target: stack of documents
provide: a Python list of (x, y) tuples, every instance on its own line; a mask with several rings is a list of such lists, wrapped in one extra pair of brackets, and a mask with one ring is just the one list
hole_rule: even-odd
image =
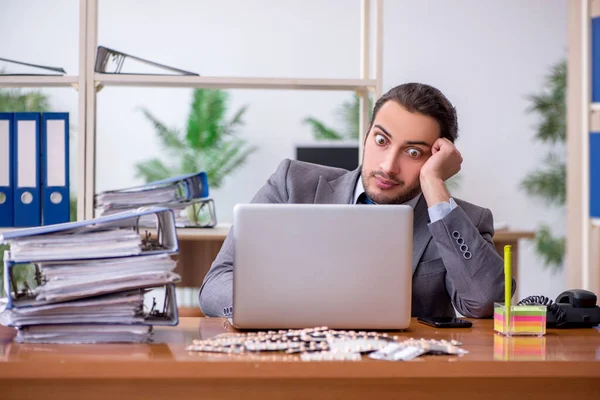
[[(178, 252), (174, 213), (171, 209), (154, 207), (121, 213), (89, 220), (10, 232), (0, 235), (0, 242), (9, 243), (12, 249), (5, 253), (4, 282), (8, 300), (6, 309), (0, 315), (0, 324), (19, 328), (16, 341), (38, 343), (80, 343), (147, 342), (152, 339), (152, 325), (177, 325), (178, 319), (174, 285), (181, 279), (174, 271), (177, 263), (170, 257)], [(156, 238), (142, 234), (136, 221), (151, 215), (156, 222)], [(24, 269), (32, 271), (24, 283), (16, 278), (24, 274), (15, 272)], [(157, 289), (162, 299), (159, 306), (156, 300)], [(150, 304), (148, 296), (154, 296)]]
[[(209, 193), (208, 179), (205, 171), (193, 174), (184, 175), (153, 182), (140, 186), (132, 187), (119, 190), (105, 191), (97, 194), (95, 199), (97, 215), (104, 216), (141, 207), (153, 206), (170, 208), (175, 212), (176, 227), (213, 227), (217, 224), (214, 201), (208, 197)], [(143, 227), (152, 226), (152, 221), (147, 218), (142, 218), (139, 223)]]

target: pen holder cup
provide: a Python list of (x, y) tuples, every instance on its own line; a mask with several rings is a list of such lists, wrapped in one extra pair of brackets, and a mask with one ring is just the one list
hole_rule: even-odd
[(511, 336), (543, 336), (546, 332), (546, 313), (547, 309), (545, 305), (515, 305), (511, 306), (509, 315), (507, 320), (507, 309), (504, 303), (494, 303), (494, 330), (502, 335)]

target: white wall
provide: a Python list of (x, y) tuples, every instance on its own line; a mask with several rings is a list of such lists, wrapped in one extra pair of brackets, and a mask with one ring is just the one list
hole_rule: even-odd
[[(507, 222), (511, 228), (531, 230), (544, 221), (564, 232), (564, 213), (527, 196), (517, 188), (520, 180), (543, 159), (545, 148), (533, 141), (536, 116), (526, 114), (526, 96), (540, 89), (548, 67), (566, 55), (566, 0), (437, 1), (385, 0), (384, 63), (384, 91), (402, 82), (419, 81), (439, 87), (458, 108), (460, 137), (457, 144), (464, 157), (461, 186), (454, 195), (491, 209), (497, 221)], [(326, 1), (214, 1), (170, 0), (134, 1), (100, 0), (99, 44), (156, 61), (208, 75), (352, 78), (359, 75), (359, 1)], [(309, 114), (335, 124), (334, 110), (341, 102), (350, 98), (350, 93), (232, 90), (232, 111), (244, 104), (249, 105), (243, 136), (260, 148), (242, 169), (227, 179), (224, 188), (213, 191), (220, 222), (231, 221), (232, 206), (249, 200), (284, 157), (293, 157), (294, 142), (310, 140), (311, 132), (300, 121)], [(97, 191), (140, 183), (134, 178), (133, 163), (162, 155), (152, 129), (137, 109), (144, 105), (169, 125), (184, 128), (191, 95), (190, 89), (105, 88), (98, 94)], [(70, 74), (78, 73), (78, 0), (24, 1), (0, 0), (0, 57), (64, 67)], [(543, 268), (530, 243), (523, 242), (519, 262), (521, 266), (518, 297), (534, 294), (557, 295), (564, 287), (564, 273), (552, 274)], [(77, 124), (77, 101), (72, 89), (48, 89), (54, 109), (71, 111), (73, 123)]]

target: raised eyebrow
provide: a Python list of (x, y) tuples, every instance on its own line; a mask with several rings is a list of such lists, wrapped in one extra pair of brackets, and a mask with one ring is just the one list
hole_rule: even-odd
[(404, 144), (407, 145), (418, 145), (425, 146), (429, 148), (431, 147), (431, 145), (424, 141), (405, 141)]
[(378, 124), (376, 124), (373, 126), (379, 129), (390, 139), (392, 139), (392, 135), (384, 128), (380, 125)]

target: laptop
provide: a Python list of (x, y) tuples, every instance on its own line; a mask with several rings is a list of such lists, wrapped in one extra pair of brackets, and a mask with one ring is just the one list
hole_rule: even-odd
[(232, 324), (239, 329), (276, 329), (307, 328), (325, 326), (334, 329), (400, 330), (409, 327), (411, 315), (412, 271), (413, 209), (406, 205), (296, 204), (238, 204), (234, 209), (235, 262), (233, 281), (233, 309)]

